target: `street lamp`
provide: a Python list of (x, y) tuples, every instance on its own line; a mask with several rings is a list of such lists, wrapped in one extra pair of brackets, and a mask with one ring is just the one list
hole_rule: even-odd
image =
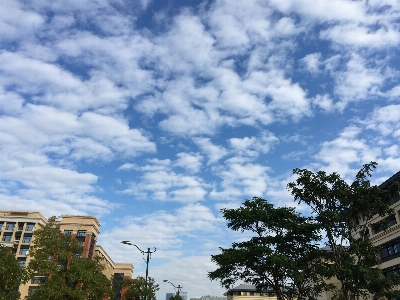
[(136, 247), (142, 254), (143, 256), (146, 253), (147, 255), (147, 259), (146, 260), (143, 258), (145, 260), (146, 264), (146, 284), (148, 280), (148, 266), (150, 258), (152, 253), (156, 252), (156, 248), (154, 246), (154, 250), (155, 251), (151, 252), (149, 247), (146, 252), (145, 251), (141, 250), (137, 245), (133, 244), (129, 241), (123, 241), (120, 243), (127, 245), (131, 245)]
[(163, 280), (163, 281), (171, 284), (174, 288), (175, 289), (177, 289), (177, 294), (179, 297), (180, 291), (180, 289), (184, 288), (183, 287), (179, 285), (177, 286), (176, 286), (171, 282), (170, 282), (167, 280)]

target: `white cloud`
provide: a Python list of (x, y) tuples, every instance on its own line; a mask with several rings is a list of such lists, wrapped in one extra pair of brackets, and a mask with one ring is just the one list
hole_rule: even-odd
[(4, 0), (1, 5), (0, 16), (0, 39), (4, 41), (12, 41), (28, 39), (32, 39), (36, 30), (42, 26), (45, 21), (43, 17), (35, 12), (22, 9), (20, 4), (18, 1), (8, 0)]
[(232, 138), (229, 139), (229, 142), (234, 151), (241, 155), (253, 157), (257, 157), (260, 153), (268, 153), (273, 146), (278, 142), (278, 139), (273, 133), (265, 131), (260, 136), (256, 137)]
[(317, 53), (312, 53), (307, 55), (301, 59), (300, 60), (301, 63), (303, 63), (307, 71), (308, 71), (313, 74), (319, 73), (320, 72), (321, 58), (321, 53), (319, 52)]
[(95, 215), (98, 217), (109, 214), (117, 205), (114, 204), (105, 200), (92, 197), (74, 197), (74, 201), (68, 201), (68, 199), (59, 199), (55, 200), (46, 198), (41, 195), (39, 190), (36, 198), (34, 191), (29, 191), (29, 193), (23, 193), (19, 196), (15, 195), (12, 196), (4, 194), (0, 194), (2, 201), (2, 210), (38, 211), (42, 213), (47, 217), (54, 216), (59, 216), (63, 214), (78, 215)]
[(134, 164), (130, 163), (126, 163), (117, 168), (118, 171), (123, 170), (132, 170), (136, 168), (139, 168)]
[(317, 95), (314, 99), (313, 104), (319, 107), (323, 110), (327, 112), (331, 112), (334, 110), (335, 106), (333, 99), (327, 94), (323, 94), (325, 95)]
[(373, 111), (369, 118), (365, 120), (361, 123), (367, 126), (366, 128), (378, 131), (380, 134), (385, 136), (390, 135), (397, 138), (400, 143), (400, 105), (388, 105), (388, 106), (377, 108)]
[(391, 46), (397, 46), (400, 42), (400, 33), (394, 28), (390, 28), (382, 27), (376, 30), (367, 27), (360, 24), (352, 23), (345, 24), (341, 24), (325, 30), (321, 31), (320, 35), (322, 39), (327, 39), (332, 41), (336, 43), (348, 46), (364, 47), (373, 48), (381, 48)]
[(282, 12), (287, 14), (292, 12), (300, 14), (312, 19), (322, 21), (347, 21), (351, 20), (364, 21), (367, 19), (367, 6), (362, 2), (351, 2), (344, 0), (328, 1), (330, 0), (323, 0), (316, 2), (312, 0), (297, 1), (295, 0), (274, 0), (270, 3)]
[(149, 198), (158, 201), (174, 201), (184, 203), (190, 203), (203, 200), (207, 193), (208, 184), (205, 183), (201, 177), (191, 176), (185, 174), (181, 174), (171, 170), (172, 164), (170, 160), (149, 160), (150, 164), (145, 165), (137, 169), (142, 171), (143, 173), (139, 180), (128, 183), (129, 187), (120, 193), (126, 194), (135, 195), (137, 199), (142, 200)]
[(364, 164), (374, 160), (379, 163), (378, 171), (386, 175), (391, 172), (397, 172), (400, 168), (400, 158), (397, 145), (400, 140), (400, 133), (400, 117), (400, 105), (391, 105), (377, 108), (368, 116), (363, 120), (355, 121), (353, 125), (347, 127), (342, 131), (338, 137), (333, 140), (322, 143), (321, 148), (316, 157), (329, 172), (339, 171), (344, 176), (354, 175), (355, 170), (360, 168)]
[(178, 159), (177, 160), (175, 164), (175, 165), (183, 168), (189, 171), (190, 172), (195, 173), (199, 172), (202, 165), (202, 156), (201, 156), (197, 153), (186, 153), (182, 152), (177, 154)]
[(234, 158), (225, 162), (225, 166), (216, 168), (214, 168), (214, 173), (218, 175), (221, 179), (220, 186), (215, 188), (210, 193), (210, 197), (216, 199), (231, 200), (239, 197), (246, 198), (255, 196), (262, 197), (267, 189), (269, 178), (267, 174), (269, 168), (259, 164), (249, 163), (244, 159)]
[(22, 106), (25, 102), (23, 98), (18, 93), (5, 91), (1, 86), (0, 89), (0, 111), (2, 114), (11, 115), (18, 115), (21, 110), (22, 110)]
[(209, 158), (209, 164), (215, 163), (228, 154), (228, 151), (224, 148), (220, 146), (217, 146), (212, 143), (211, 142), (209, 138), (199, 138), (194, 140), (196, 144), (200, 147), (201, 151), (206, 154)]
[(393, 75), (386, 70), (382, 70), (379, 66), (373, 67), (368, 67), (366, 61), (360, 56), (356, 54), (353, 54), (347, 63), (345, 71), (339, 71), (334, 74), (334, 77), (336, 82), (335, 93), (340, 97), (340, 101), (338, 104), (341, 109), (345, 108), (348, 102), (353, 101), (367, 100), (373, 96), (380, 95), (380, 89), (385, 81)]
[[(226, 242), (224, 231), (221, 226), (225, 226), (222, 218), (216, 217), (209, 207), (198, 204), (189, 204), (171, 212), (157, 211), (140, 217), (136, 216), (124, 218), (120, 224), (102, 233), (99, 237), (99, 242), (107, 251), (115, 261), (127, 261), (127, 257), (134, 264), (135, 268), (134, 278), (139, 275), (144, 276), (145, 265), (139, 252), (136, 248), (120, 244), (121, 240), (128, 240), (145, 250), (149, 247), (152, 252), (156, 246), (156, 252), (152, 254), (149, 266), (149, 276), (154, 278), (159, 283), (163, 295), (173, 287), (163, 285), (162, 280), (167, 279), (184, 286), (184, 290), (188, 291), (191, 297), (203, 295), (204, 291), (202, 287), (195, 288), (193, 283), (211, 285), (211, 292), (218, 294), (223, 292), (216, 282), (212, 283), (207, 279), (207, 272), (215, 269), (215, 265), (210, 262), (210, 255), (218, 253), (218, 247), (221, 243)], [(219, 237), (219, 243), (210, 248), (210, 243), (215, 237)], [(192, 238), (196, 243), (189, 242)], [(208, 235), (206, 239), (203, 234)]]
[(115, 117), (106, 116), (90, 112), (84, 113), (79, 117), (74, 114), (47, 106), (34, 105), (28, 104), (20, 111), (20, 118), (2, 116), (3, 133), (10, 135), (9, 144), (12, 143), (16, 147), (25, 147), (28, 145), (43, 153), (49, 152), (66, 155), (70, 154), (74, 159), (103, 159), (107, 160), (111, 158), (116, 154), (124, 156), (134, 156), (142, 152), (155, 152), (155, 144), (151, 142), (138, 130), (129, 128), (125, 120)]
[(300, 28), (295, 24), (295, 20), (293, 18), (287, 17), (283, 17), (275, 24), (274, 29), (276, 31), (276, 35), (286, 36), (288, 35), (292, 35), (300, 33), (302, 30), (300, 26)]
[[(273, 120), (285, 120), (289, 117), (298, 120), (310, 114), (309, 100), (307, 98), (306, 91), (304, 91), (298, 83), (292, 83), (290, 79), (286, 78), (282, 71), (275, 70), (267, 72), (253, 72), (250, 76), (245, 85), (253, 95), (256, 92), (260, 93), (259, 105), (253, 109), (253, 114), (263, 123), (263, 116), (261, 115), (265, 110), (273, 112)], [(265, 98), (271, 98), (272, 100), (265, 105), (260, 103), (265, 102)]]
[(361, 133), (361, 129), (355, 126), (349, 126), (342, 131), (339, 137), (331, 141), (323, 143), (321, 149), (316, 157), (316, 158), (329, 166), (325, 169), (329, 172), (334, 172), (340, 170), (341, 175), (345, 176), (353, 171), (350, 167), (350, 165), (355, 165), (360, 166), (365, 163), (372, 161), (376, 161), (380, 154), (380, 149), (376, 145), (375, 147), (368, 145), (367, 141), (357, 136)]

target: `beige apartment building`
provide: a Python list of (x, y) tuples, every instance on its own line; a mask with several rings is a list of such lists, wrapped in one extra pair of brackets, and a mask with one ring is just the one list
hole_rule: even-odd
[[(62, 215), (59, 221), (60, 227), (63, 233), (71, 235), (81, 242), (84, 247), (84, 251), (81, 255), (82, 258), (92, 258), (96, 256), (102, 257), (105, 268), (104, 273), (108, 278), (114, 278), (119, 281), (125, 278), (132, 278), (133, 265), (129, 263), (115, 263), (103, 248), (97, 244), (97, 240), (100, 233), (100, 224), (96, 217), (92, 216), (80, 216)], [(27, 265), (30, 259), (29, 255), (29, 247), (34, 238), (33, 234), (35, 230), (41, 227), (47, 223), (47, 218), (39, 212), (25, 211), (0, 211), (0, 243), (11, 248), (21, 266)], [(42, 275), (38, 275), (33, 278), (26, 284), (20, 286), (21, 300), (34, 293), (38, 286), (46, 280), (46, 276)], [(121, 291), (117, 291), (115, 299), (121, 299)]]
[[(385, 230), (373, 225), (382, 219), (382, 217), (377, 217), (372, 220), (369, 228), (370, 238), (374, 245), (381, 246), (381, 262), (380, 267), (386, 277), (393, 273), (400, 274), (400, 194), (391, 200), (391, 208), (395, 211), (392, 215), (385, 217), (389, 222), (389, 228)], [(379, 186), (380, 188), (385, 189), (396, 180), (400, 180), (400, 171), (399, 171)]]
[[(374, 245), (381, 247), (381, 262), (379, 266), (385, 277), (389, 276), (394, 273), (400, 274), (400, 194), (391, 199), (390, 205), (394, 212), (392, 215), (384, 217), (377, 216), (370, 221), (368, 225), (367, 235)], [(385, 189), (393, 182), (400, 179), (400, 171), (399, 171), (384, 182), (379, 186), (381, 189)], [(383, 231), (383, 228), (376, 226), (376, 223), (383, 219), (387, 219), (389, 222), (389, 228)], [(332, 292), (326, 292), (319, 297), (319, 300), (331, 300), (334, 295)], [(328, 281), (340, 287), (340, 283), (336, 278), (333, 278)], [(400, 287), (398, 287), (399, 291)]]

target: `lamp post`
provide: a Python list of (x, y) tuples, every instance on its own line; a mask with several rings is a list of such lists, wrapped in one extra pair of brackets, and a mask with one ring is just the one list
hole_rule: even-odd
[(133, 244), (129, 241), (122, 241), (121, 243), (123, 244), (135, 246), (144, 256), (145, 252), (147, 254), (147, 258), (146, 260), (143, 258), (145, 260), (146, 264), (146, 284), (148, 280), (148, 267), (150, 258), (152, 253), (156, 252), (156, 248), (154, 246), (154, 250), (155, 251), (151, 252), (149, 247), (148, 250), (146, 252), (140, 249), (137, 245)]
[(171, 282), (167, 280), (163, 280), (163, 281), (171, 284), (174, 288), (175, 289), (177, 289), (177, 293), (178, 297), (180, 293), (180, 289), (184, 288), (183, 287), (179, 285), (177, 286), (176, 286)]

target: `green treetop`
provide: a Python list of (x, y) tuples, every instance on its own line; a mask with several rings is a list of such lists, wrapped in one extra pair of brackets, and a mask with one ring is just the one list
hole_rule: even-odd
[[(322, 171), (314, 173), (305, 169), (295, 169), (293, 173), (299, 177), (296, 181), (288, 184), (288, 188), (297, 201), (307, 204), (311, 209), (314, 220), (321, 228), (324, 234), (322, 242), (330, 249), (327, 255), (332, 263), (329, 267), (329, 274), (336, 277), (341, 283), (341, 287), (336, 292), (336, 296), (341, 299), (352, 300), (372, 294), (377, 297), (393, 294), (395, 286), (400, 283), (400, 275), (395, 275), (390, 278), (384, 278), (382, 272), (379, 268), (380, 260), (380, 247), (375, 247), (369, 238), (368, 227), (372, 219), (376, 216), (386, 217), (393, 213), (390, 207), (390, 201), (393, 197), (398, 196), (400, 191), (399, 182), (395, 182), (386, 189), (382, 189), (378, 186), (370, 184), (369, 178), (376, 167), (376, 163), (367, 164), (358, 172), (354, 181), (350, 184), (346, 183), (337, 173), (327, 174)], [(385, 220), (376, 225), (386, 228), (388, 224)]]
[(25, 269), (21, 267), (18, 261), (15, 257), (10, 248), (0, 245), (0, 300), (16, 300), (20, 299), (20, 294), (18, 290), (20, 284), (26, 282), (28, 278)]
[(310, 297), (315, 297), (328, 287), (324, 282), (322, 273), (324, 262), (320, 259), (321, 252), (316, 242), (320, 239), (319, 228), (310, 218), (304, 217), (295, 212), (294, 208), (282, 207), (275, 207), (262, 198), (255, 197), (251, 200), (246, 200), (241, 207), (234, 209), (222, 209), (223, 216), (228, 222), (228, 227), (236, 231), (248, 232), (253, 235), (252, 239), (243, 242), (233, 243), (231, 248), (226, 249), (220, 248), (222, 254), (212, 255), (212, 260), (217, 264), (218, 268), (207, 275), (213, 280), (218, 279), (227, 289), (239, 280), (252, 284), (260, 291), (267, 290), (273, 290), (279, 300), (288, 299), (304, 299)]
[(113, 294), (112, 285), (112, 281), (105, 276), (102, 272), (104, 268), (101, 263), (101, 259), (97, 257), (93, 259), (87, 258), (79, 258), (84, 250), (83, 246), (74, 238), (70, 235), (66, 235), (61, 232), (59, 223), (56, 221), (56, 217), (51, 217), (46, 225), (42, 228), (35, 231), (33, 243), (30, 248), (29, 254), (32, 258), (29, 263), (28, 268), (32, 275), (37, 274), (46, 274), (47, 280), (41, 284), (35, 293), (28, 300), (56, 299), (59, 300), (87, 300), (112, 299)]
[(124, 293), (123, 300), (156, 300), (155, 294), (159, 289), (159, 285), (155, 283), (153, 278), (149, 277), (147, 283), (144, 277), (139, 276), (135, 279), (124, 279), (122, 283), (122, 288), (128, 288), (128, 290)]

